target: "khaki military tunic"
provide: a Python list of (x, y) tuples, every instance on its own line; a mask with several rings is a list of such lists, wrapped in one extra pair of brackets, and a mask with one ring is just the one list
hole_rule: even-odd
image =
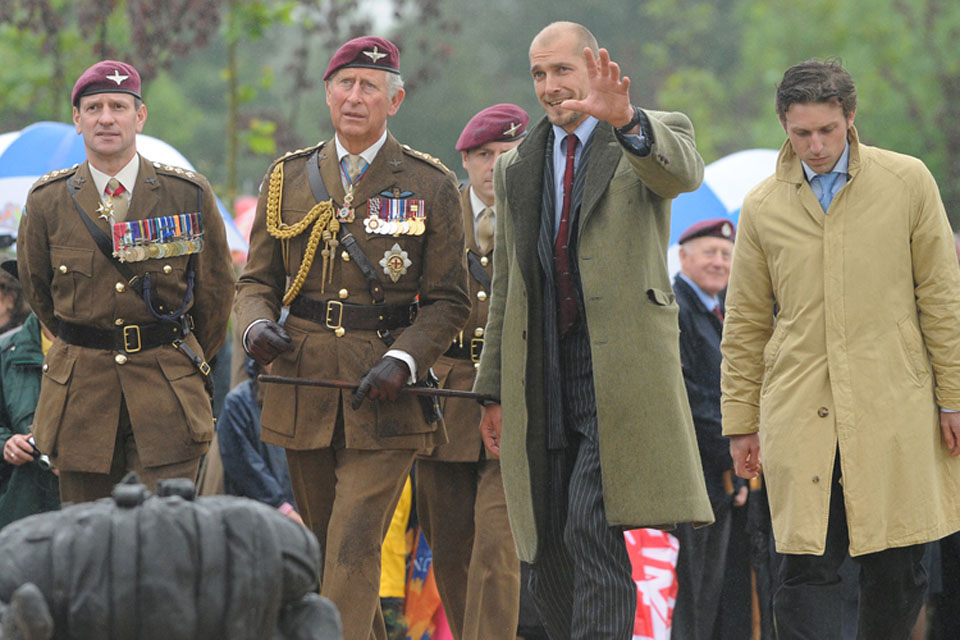
[[(109, 473), (122, 401), (126, 404), (141, 463), (146, 467), (170, 464), (202, 456), (214, 431), (210, 402), (197, 366), (170, 344), (131, 353), (77, 346), (57, 338), (44, 361), (42, 387), (33, 430), (39, 449), (49, 453), (60, 470), (99, 473)], [(44, 176), (34, 185), (27, 199), (18, 234), (18, 267), (25, 294), (36, 315), (56, 336), (61, 321), (103, 330), (156, 323), (145, 303), (98, 248), (75, 207), (67, 186), (77, 188), (77, 204), (109, 236), (110, 224), (98, 215), (100, 199), (87, 163)], [(127, 221), (201, 211), (205, 246), (196, 254), (193, 293), (185, 311), (193, 317), (194, 329), (184, 342), (207, 360), (221, 347), (226, 330), (232, 296), (233, 272), (223, 224), (209, 183), (197, 173), (155, 164), (141, 157), (139, 172), (127, 214)], [(188, 255), (128, 263), (134, 274), (151, 276), (158, 306), (167, 311), (181, 306), (188, 290)]]
[[(419, 297), (420, 311), (411, 327), (390, 330), (396, 341), (390, 348), (405, 351), (414, 358), (420, 378), (447, 348), (466, 320), (470, 310), (459, 197), (454, 176), (433, 158), (402, 146), (391, 135), (355, 187), (355, 220), (344, 225), (379, 274), (386, 304), (407, 304)], [(278, 164), (282, 165), (283, 179), (279, 213), (284, 225), (295, 225), (317, 204), (307, 177), (306, 162), (313, 148), (286, 155), (274, 164), (265, 179), (251, 236), (250, 258), (237, 286), (236, 314), (242, 328), (261, 318), (278, 320), (287, 283), (296, 276), (306, 252), (310, 229), (287, 241), (272, 237), (267, 230), (267, 197), (270, 179)], [(334, 379), (357, 382), (389, 348), (374, 330), (360, 330), (345, 326), (338, 332), (322, 323), (290, 315), (284, 325), (294, 344), (271, 364), (273, 375)], [(270, 385), (265, 390), (262, 440), (291, 449), (317, 449), (331, 446), (342, 392), (318, 387)], [(365, 402), (354, 412), (348, 391), (342, 404), (345, 447), (361, 449), (419, 449), (445, 442), (445, 433), (438, 423), (427, 424), (417, 399), (403, 395), (395, 402)], [(323, 281), (322, 242), (299, 295), (315, 300), (370, 305), (374, 303), (365, 276), (341, 246), (336, 248), (328, 265), (328, 280)], [(363, 223), (372, 199), (385, 208), (392, 201), (418, 201), (425, 219), (422, 235), (368, 233)], [(320, 173), (331, 198), (339, 209), (345, 197), (335, 145), (332, 141), (321, 147), (318, 158)], [(388, 272), (387, 261), (400, 259), (404, 267), (394, 281)], [(331, 327), (337, 325), (334, 311)]]

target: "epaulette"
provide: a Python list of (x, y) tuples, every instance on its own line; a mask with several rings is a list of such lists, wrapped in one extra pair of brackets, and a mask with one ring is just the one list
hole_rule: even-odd
[(289, 151), (279, 158), (278, 158), (271, 164), (271, 168), (281, 162), (287, 162), (287, 161), (298, 157), (302, 157), (308, 155), (314, 151), (323, 148), (326, 142), (321, 142), (312, 146), (291, 151)]
[(440, 160), (433, 156), (424, 152), (419, 151), (412, 148), (408, 145), (404, 144), (401, 145), (404, 152), (438, 168), (447, 173), (453, 173)]
[(71, 176), (75, 173), (79, 166), (79, 164), (74, 164), (73, 166), (68, 168), (55, 170), (48, 173), (39, 178), (31, 187), (31, 192), (35, 189), (42, 186)]
[(199, 186), (203, 186), (203, 176), (195, 171), (154, 161), (152, 164), (157, 171), (164, 174), (174, 176), (193, 183)]

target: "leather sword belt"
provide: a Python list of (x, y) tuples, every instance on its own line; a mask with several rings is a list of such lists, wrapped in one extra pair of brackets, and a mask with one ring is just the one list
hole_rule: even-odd
[(147, 324), (129, 324), (110, 329), (104, 329), (60, 321), (58, 329), (58, 337), (68, 344), (97, 349), (121, 351), (127, 353), (133, 353), (154, 348), (166, 344), (171, 344), (184, 338), (190, 333), (192, 321), (189, 316), (183, 315), (179, 321)]
[(469, 360), (475, 363), (479, 363), (484, 341), (484, 338), (471, 338), (469, 343), (465, 343), (461, 346), (458, 342), (454, 342), (444, 355), (448, 357), (459, 359)]
[(352, 303), (345, 303), (338, 300), (321, 301), (299, 295), (290, 306), (290, 314), (319, 324), (332, 331), (339, 329), (350, 330), (391, 330), (410, 326), (418, 315), (419, 306), (417, 300), (404, 304), (363, 305)]

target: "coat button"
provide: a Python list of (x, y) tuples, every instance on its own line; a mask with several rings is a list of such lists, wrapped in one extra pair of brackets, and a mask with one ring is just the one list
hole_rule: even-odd
[(480, 366), (480, 363), (478, 362), (476, 363), (474, 363), (473, 367), (474, 365), (475, 370), (478, 370)]
[(477, 297), (480, 301), (484, 301), (487, 299), (487, 295), (485, 291), (482, 290), (477, 292)]
[(168, 264), (163, 266), (162, 270), (164, 274), (170, 274), (172, 271), (172, 267)]
[(58, 269), (59, 270), (61, 274), (65, 274), (68, 272), (68, 268), (65, 264), (61, 264)]
[(345, 334), (345, 329), (342, 327), (338, 327), (334, 332), (337, 338), (338, 337), (339, 338), (344, 336)]
[(116, 318), (114, 322), (116, 326), (122, 326), (126, 323), (125, 322), (123, 318)]
[(347, 299), (349, 295), (348, 289), (344, 288), (339, 290), (338, 295), (340, 299)]
[(121, 293), (125, 291), (125, 284), (122, 282), (116, 282), (115, 287), (116, 291)]
[(482, 337), (484, 334), (484, 328), (482, 327), (477, 327), (474, 332), (475, 337)]
[(813, 476), (812, 481), (814, 484), (819, 483), (820, 479), (819, 476)]
[(527, 331), (523, 330), (521, 336), (523, 340), (526, 340), (526, 332)]
[(128, 359), (126, 355), (121, 353), (122, 354), (117, 354), (115, 357), (115, 361), (118, 365), (122, 365), (126, 363)]
[(350, 256), (348, 252), (344, 250), (341, 254), (341, 259), (345, 262), (349, 262), (350, 260)]
[(43, 372), (47, 372), (49, 368), (49, 365), (46, 363), (45, 362), (42, 366), (42, 370)]
[(487, 256), (484, 256), (480, 258), (480, 263), (482, 266), (486, 266), (489, 264), (489, 260)]
[(822, 418), (827, 417), (829, 414), (829, 409), (825, 407), (820, 407), (817, 412), (818, 416)]

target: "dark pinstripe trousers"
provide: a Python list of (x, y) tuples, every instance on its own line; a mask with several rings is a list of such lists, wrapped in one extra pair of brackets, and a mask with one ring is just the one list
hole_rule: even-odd
[(607, 524), (604, 506), (597, 432), (596, 405), (588, 337), (585, 329), (579, 326), (573, 328), (560, 342), (560, 373), (567, 446), (567, 465), (562, 474), (568, 484), (566, 517), (563, 523), (551, 522), (541, 540), (538, 561), (532, 565), (530, 587), (539, 612), (551, 640), (628, 640), (632, 637), (637, 595), (622, 530)]

